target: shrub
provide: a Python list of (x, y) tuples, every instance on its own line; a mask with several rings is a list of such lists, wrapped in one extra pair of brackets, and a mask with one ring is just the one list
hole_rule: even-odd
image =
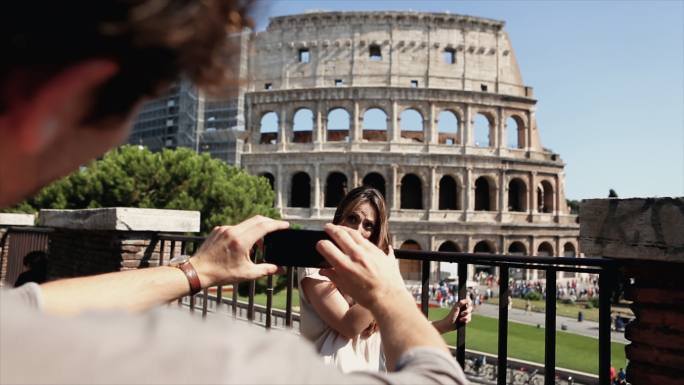
[(543, 298), (541, 294), (539, 292), (535, 291), (530, 291), (525, 295), (525, 299), (532, 300), (530, 301), (535, 301), (542, 300)]

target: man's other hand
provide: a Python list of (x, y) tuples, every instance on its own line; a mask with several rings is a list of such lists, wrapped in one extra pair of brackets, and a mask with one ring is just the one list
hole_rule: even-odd
[(326, 240), (320, 241), (317, 245), (317, 249), (326, 259), (333, 268), (321, 270), (321, 274), (330, 278), (341, 291), (350, 295), (361, 305), (370, 309), (375, 305), (386, 301), (391, 302), (401, 296), (409, 296), (405, 288), (399, 269), (392, 252), (388, 256), (375, 245), (363, 237), (356, 231), (343, 226), (328, 224), (324, 229), (335, 243)]
[(197, 271), (201, 281), (202, 287), (230, 284), (243, 281), (256, 279), (267, 275), (274, 274), (277, 270), (277, 266), (265, 263), (255, 264), (250, 260), (250, 251), (256, 242), (272, 231), (289, 228), (289, 223), (257, 215), (234, 226), (218, 226), (213, 229), (200, 248), (190, 260)]

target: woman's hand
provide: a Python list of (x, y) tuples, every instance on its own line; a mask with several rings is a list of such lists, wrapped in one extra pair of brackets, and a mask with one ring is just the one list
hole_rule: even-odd
[(468, 298), (459, 301), (453, 305), (449, 313), (442, 319), (433, 323), (436, 329), (442, 334), (454, 330), (458, 324), (466, 324), (470, 322), (472, 318), (472, 309), (473, 311), (472, 301)]

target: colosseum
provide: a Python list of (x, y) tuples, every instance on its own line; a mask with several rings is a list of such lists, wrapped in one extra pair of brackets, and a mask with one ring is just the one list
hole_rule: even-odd
[[(525, 86), (503, 21), (444, 13), (390, 12), (321, 12), (271, 18), (268, 28), (254, 37), (249, 60), (249, 89), (245, 96), (245, 124), (247, 137), (241, 163), (251, 173), (268, 177), (276, 193), (276, 205), (284, 218), (305, 228), (319, 228), (331, 219), (338, 202), (349, 188), (366, 183), (379, 189), (388, 200), (394, 248), (533, 255), (574, 256), (578, 253), (578, 217), (569, 213), (564, 194), (564, 164), (559, 156), (542, 146), (535, 117), (536, 101), (531, 87)], [(417, 279), (420, 271), (419, 262), (401, 261), (402, 272), (407, 279)], [(540, 279), (543, 273), (518, 271), (512, 277)], [(433, 266), (433, 274), (440, 276), (439, 266)], [(469, 277), (479, 270), (471, 266)]]

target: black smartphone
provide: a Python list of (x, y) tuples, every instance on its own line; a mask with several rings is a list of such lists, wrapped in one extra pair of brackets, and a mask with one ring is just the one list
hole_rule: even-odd
[(265, 262), (281, 266), (308, 267), (324, 268), (330, 266), (324, 258), (316, 249), (316, 245), (319, 241), (324, 239), (331, 240), (329, 236), (323, 231), (288, 229), (271, 232), (264, 237), (264, 244), (263, 257)]

